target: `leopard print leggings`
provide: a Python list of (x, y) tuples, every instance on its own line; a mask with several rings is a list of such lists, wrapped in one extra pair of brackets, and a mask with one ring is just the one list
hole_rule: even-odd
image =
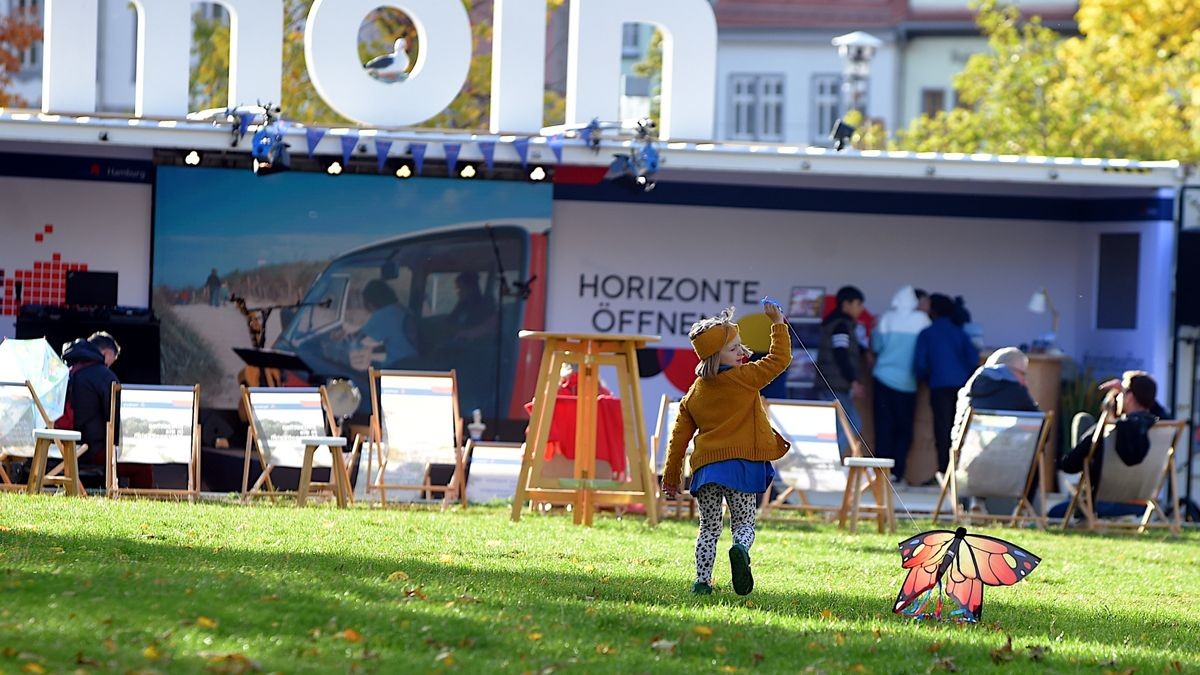
[(707, 483), (700, 488), (696, 497), (699, 504), (700, 520), (695, 552), (696, 564), (696, 581), (711, 584), (716, 548), (722, 529), (723, 501), (728, 504), (731, 516), (731, 528), (733, 541), (750, 549), (754, 541), (758, 500), (756, 494), (737, 491), (719, 484)]

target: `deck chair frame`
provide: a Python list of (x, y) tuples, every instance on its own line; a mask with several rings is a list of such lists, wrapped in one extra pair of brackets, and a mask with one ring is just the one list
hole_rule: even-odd
[[(834, 505), (815, 505), (808, 499), (807, 490), (788, 485), (784, 491), (772, 498), (770, 490), (764, 493), (760, 505), (760, 518), (770, 518), (772, 510), (791, 511), (799, 511), (804, 515), (821, 514), (829, 516), (840, 514), (844, 509), (842, 504)], [(836, 417), (836, 423), (851, 441), (851, 456), (858, 457), (862, 456), (858, 434), (851, 424), (843, 406), (840, 401), (768, 400), (768, 415), (772, 406), (789, 406), (834, 408)], [(880, 494), (873, 475), (867, 475), (867, 486), (878, 499)], [(848, 478), (848, 471), (842, 464), (842, 458), (839, 451), (837, 466), (840, 472)], [(800, 504), (791, 504), (786, 502), (792, 495), (796, 495)], [(787, 434), (780, 433), (785, 439), (789, 438)]]
[[(110, 402), (110, 413), (107, 425), (106, 460), (107, 476), (106, 493), (109, 498), (116, 499), (123, 495), (166, 498), (187, 498), (189, 502), (197, 501), (200, 492), (201, 430), (199, 419), (199, 409), (200, 391), (199, 385), (190, 386), (124, 385), (113, 381)], [(117, 473), (117, 465), (119, 460), (116, 456), (119, 445), (116, 436), (119, 417), (121, 392), (125, 390), (134, 391), (171, 391), (181, 393), (190, 392), (192, 397), (191, 448), (188, 466), (188, 486), (185, 490), (157, 488), (120, 488)]]
[[(30, 381), (20, 382), (0, 382), (0, 386), (23, 387), (28, 391), (36, 410), (46, 428), (50, 429), (54, 428), (54, 420), (50, 419)], [(13, 483), (4, 465), (13, 459), (32, 459), (19, 455), (0, 455), (0, 491), (24, 491), (27, 486)], [(61, 478), (64, 470), (62, 462), (47, 472), (46, 478)], [(81, 446), (77, 446), (76, 451), (77, 459), (93, 448), (81, 450)], [(77, 487), (81, 495), (86, 493), (81, 480), (77, 480)], [(55, 440), (55, 445), (58, 449), (60, 457), (63, 450), (61, 441)]]
[[(442, 493), (441, 506), (444, 510), (454, 501), (458, 501), (463, 509), (467, 507), (465, 484), (465, 462), (463, 438), (463, 424), (458, 401), (457, 375), (455, 370), (439, 371), (380, 370), (372, 367), (369, 371), (369, 380), (372, 410), (368, 453), (367, 480), (367, 495), (372, 504), (377, 491), (381, 506), (387, 506), (387, 490), (402, 490), (428, 494)], [(455, 450), (454, 472), (447, 485), (432, 485), (430, 470), (433, 463), (426, 463), (422, 484), (393, 484), (384, 482), (387, 468), (387, 447), (390, 442), (384, 438), (383, 430), (385, 426), (383, 418), (380, 380), (386, 376), (415, 377), (446, 377), (450, 379)]]
[[(275, 467), (269, 463), (263, 449), (263, 440), (258, 418), (253, 409), (250, 389), (243, 385), (241, 389), (241, 403), (249, 423), (247, 431), (246, 450), (244, 462), (241, 502), (248, 503), (252, 498), (269, 497), (274, 503), (277, 497), (290, 493), (278, 490), (271, 479), (271, 472)], [(334, 436), (341, 436), (341, 426), (332, 412), (325, 385), (316, 388), (319, 393), (325, 425)], [(361, 436), (355, 435), (349, 455), (345, 456), (345, 463), (348, 472), (356, 465), (361, 448)], [(249, 477), (252, 454), (257, 454), (262, 473), (253, 485), (249, 485)], [(341, 453), (329, 448), (333, 461), (337, 461)], [(272, 388), (280, 392), (287, 392), (289, 388)], [(317, 491), (324, 486), (316, 484)]]
[(1036, 486), (1040, 510), (1030, 503), (1028, 496), (1039, 467), (1043, 466), (1043, 459), (1054, 420), (1054, 410), (1043, 413), (1042, 424), (1030, 462), (1026, 469), (1021, 494), (1010, 497), (1017, 499), (1017, 504), (1010, 515), (971, 513), (963, 509), (958, 496), (957, 466), (961, 460), (961, 452), (970, 430), (972, 421), (977, 413), (997, 416), (1028, 415), (1032, 412), (996, 410), (978, 410), (968, 407), (961, 434), (955, 447), (951, 449), (949, 465), (940, 485), (939, 495), (932, 514), (932, 522), (938, 524), (947, 493), (950, 497), (953, 522), (967, 524), (978, 522), (1006, 522), (1014, 528), (1028, 521), (1035, 523), (1039, 529), (1044, 529), (1048, 521), (1046, 514), (1046, 493), (1043, 481), (1038, 480)]
[[(1098, 491), (1095, 486), (1090, 471), (1090, 464), (1096, 452), (1104, 452), (1105, 439), (1111, 429), (1115, 429), (1115, 420), (1109, 411), (1105, 409), (1096, 425), (1087, 457), (1084, 462), (1079, 482), (1074, 488), (1069, 506), (1062, 520), (1063, 529), (1068, 528), (1077, 509), (1084, 515), (1086, 529), (1091, 530), (1114, 528), (1119, 529), (1134, 529), (1140, 534), (1151, 528), (1166, 527), (1173, 534), (1179, 534), (1183, 528), (1178, 501), (1178, 492), (1175, 456), (1179, 441), (1187, 425), (1187, 420), (1159, 420), (1151, 429), (1173, 428), (1174, 432), (1165, 451), (1166, 456), (1163, 469), (1155, 484), (1154, 492), (1145, 498), (1146, 506), (1138, 523), (1107, 522), (1096, 516), (1095, 507)], [(1172, 507), (1170, 518), (1159, 499), (1164, 486), (1168, 489), (1168, 502)], [(1106, 467), (1105, 474), (1111, 476), (1112, 467)]]
[[(668, 499), (661, 489), (662, 469), (656, 457), (660, 445), (669, 441), (671, 429), (667, 428), (669, 420), (669, 409), (672, 404), (679, 404), (665, 393), (661, 397), (654, 431), (650, 439), (650, 466), (654, 468), (657, 479), (655, 489), (658, 502), (658, 508), (662, 518), (674, 517), (682, 519), (686, 508), (686, 517), (690, 519), (695, 517), (697, 504), (693, 495), (682, 487), (676, 499)], [(687, 456), (685, 456), (684, 472), (687, 470)], [(668, 448), (664, 447), (664, 463)]]

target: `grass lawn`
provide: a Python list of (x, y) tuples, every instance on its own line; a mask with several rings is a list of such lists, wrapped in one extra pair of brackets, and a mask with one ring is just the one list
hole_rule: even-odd
[(1030, 578), (1011, 588), (986, 589), (982, 624), (965, 626), (914, 622), (889, 612), (902, 577), (896, 543), (918, 529), (902, 520), (900, 535), (846, 534), (826, 524), (768, 523), (761, 526), (753, 553), (757, 588), (748, 598), (734, 595), (728, 581), (727, 530), (717, 564), (715, 595), (692, 596), (694, 523), (672, 521), (650, 530), (641, 519), (599, 516), (593, 529), (576, 528), (561, 514), (509, 523), (507, 509), (483, 508), (449, 512), (219, 505), (197, 505), (0, 494), (0, 672), (535, 672), (954, 672), (1200, 672), (1200, 533), (1188, 532), (1180, 539), (988, 530), (1014, 540), (1044, 559)]

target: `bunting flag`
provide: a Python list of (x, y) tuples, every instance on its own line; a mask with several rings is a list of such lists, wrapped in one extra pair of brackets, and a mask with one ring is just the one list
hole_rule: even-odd
[(519, 138), (514, 140), (512, 144), (519, 157), (523, 167), (527, 167), (528, 161), (528, 154), (530, 142), (530, 138)]
[(416, 170), (418, 176), (422, 175), (423, 169), (423, 165), (427, 148), (427, 144), (423, 143), (410, 143), (409, 148)]
[(316, 148), (326, 133), (326, 129), (314, 128), (310, 127), (305, 130), (306, 135), (308, 152), (308, 157), (312, 159)]
[(377, 163), (378, 171), (382, 173), (387, 160), (389, 151), (393, 144), (393, 141), (387, 140), (377, 140), (375, 142), (375, 146), (377, 157)]
[(562, 135), (555, 135), (547, 139), (547, 143), (555, 155), (558, 163), (562, 163), (562, 156), (564, 143), (564, 139)]
[(593, 127), (594, 126), (590, 125), (580, 130), (580, 134), (581, 138), (586, 146), (590, 147), (593, 133)]
[(445, 143), (443, 146), (448, 172), (452, 177), (455, 173), (458, 159), (463, 144), (453, 143)]
[(489, 172), (493, 170), (495, 154), (496, 142), (494, 141), (479, 141), (478, 146), (484, 159), (486, 168)]
[(240, 112), (237, 114), (239, 126), (239, 139), (245, 136), (251, 123), (255, 117), (254, 113), (244, 112)]
[(359, 136), (356, 132), (340, 137), (342, 147), (343, 167), (347, 166), (350, 160), (350, 158), (357, 144)]

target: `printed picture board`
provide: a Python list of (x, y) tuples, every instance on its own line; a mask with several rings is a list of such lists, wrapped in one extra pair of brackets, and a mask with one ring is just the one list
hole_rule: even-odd
[(957, 492), (959, 496), (992, 497), (1018, 497), (1024, 494), (1028, 476), (1037, 449), (1045, 418), (1045, 413), (975, 410), (962, 440), (956, 467)]
[[(319, 388), (251, 388), (248, 393), (265, 461), (270, 466), (298, 468), (303, 465), (304, 451), (303, 438), (327, 436), (326, 418)], [(314, 456), (313, 467), (327, 468), (331, 466), (331, 453), (318, 451)]]
[(116, 444), (116, 461), (121, 462), (151, 464), (189, 464), (193, 452), (193, 433), (196, 421), (195, 390), (190, 387), (142, 387), (120, 386), (119, 391), (119, 437)]
[[(378, 371), (378, 421), (382, 437), (378, 440), (377, 453), (383, 459), (383, 471), (379, 474), (379, 463), (373, 463), (368, 481), (385, 487), (388, 501), (414, 501), (421, 497), (420, 490), (392, 489), (388, 486), (419, 486), (424, 484), (430, 464), (456, 465), (458, 461), (458, 413), (454, 373), (434, 373)], [(358, 481), (365, 487), (367, 481)]]
[(477, 441), (469, 441), (468, 448), (470, 459), (466, 492), (468, 503), (485, 503), (498, 500), (511, 500), (515, 494), (524, 451), (524, 444)]
[(775, 462), (776, 471), (786, 484), (799, 490), (823, 492), (842, 492), (846, 483), (846, 472), (842, 464), (837, 438), (837, 407), (831, 403), (806, 403), (787, 401), (769, 401), (768, 412), (776, 429), (792, 444), (786, 455)]

